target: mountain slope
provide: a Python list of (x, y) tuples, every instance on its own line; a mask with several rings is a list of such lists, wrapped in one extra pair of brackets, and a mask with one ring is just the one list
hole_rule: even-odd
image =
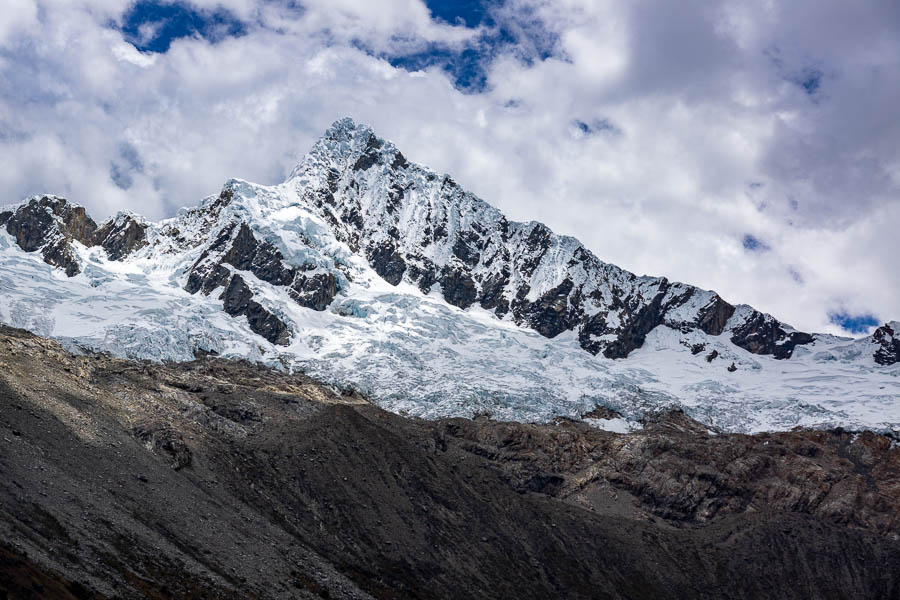
[(132, 362), (96, 354), (73, 356), (53, 341), (0, 326), (0, 596), (20, 597), (211, 598), (799, 598), (897, 598), (900, 590), (899, 450), (886, 436), (832, 431), (713, 435), (679, 413), (661, 416), (640, 432), (616, 435), (565, 419), (542, 425), (459, 419), (427, 421), (387, 413), (354, 394), (339, 394), (320, 382), (239, 361), (210, 358), (175, 365)]
[[(157, 225), (125, 213), (98, 226), (80, 208), (55, 197), (36, 198), (1, 213), (0, 256), (6, 273), (0, 293), (9, 309), (0, 319), (77, 346), (105, 349), (127, 357), (186, 360), (198, 351), (245, 357), (308, 371), (324, 379), (369, 393), (383, 406), (424, 416), (490, 414), (504, 419), (546, 420), (560, 414), (577, 417), (602, 403), (635, 420), (649, 409), (679, 405), (708, 424), (730, 430), (760, 430), (804, 424), (888, 429), (900, 423), (894, 334), (858, 341), (802, 333), (749, 307), (731, 305), (712, 292), (660, 278), (640, 277), (597, 259), (575, 239), (554, 234), (540, 223), (514, 223), (448, 178), (408, 161), (391, 143), (378, 138), (369, 128), (345, 119), (334, 123), (282, 185), (262, 186), (231, 179), (220, 194)], [(62, 267), (64, 274), (51, 271), (46, 264)]]

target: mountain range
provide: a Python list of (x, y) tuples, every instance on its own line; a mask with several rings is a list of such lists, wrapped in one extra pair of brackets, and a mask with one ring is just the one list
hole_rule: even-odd
[[(368, 127), (343, 118), (332, 125), (282, 184), (268, 186), (232, 179), (217, 194), (157, 224), (125, 211), (97, 225), (83, 207), (55, 195), (37, 196), (0, 210), (0, 321), (57, 339), (70, 351), (105, 351), (121, 357), (179, 362), (210, 354), (242, 358), (309, 374), (342, 389), (359, 391), (391, 411), (426, 417), (489, 415), (501, 420), (548, 421), (557, 416), (580, 418), (605, 429), (631, 431), (652, 412), (677, 407), (714, 430), (747, 432), (804, 426), (867, 429), (900, 434), (900, 322), (888, 322), (861, 339), (802, 332), (747, 305), (732, 304), (714, 292), (659, 277), (639, 276), (599, 259), (577, 239), (556, 234), (539, 222), (516, 223), (445, 175), (414, 163)], [(614, 418), (591, 418), (597, 406), (614, 411)]]

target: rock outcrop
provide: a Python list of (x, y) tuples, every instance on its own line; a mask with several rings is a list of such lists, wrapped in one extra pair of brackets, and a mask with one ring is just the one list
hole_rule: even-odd
[(878, 347), (874, 354), (875, 362), (881, 365), (892, 365), (900, 362), (900, 322), (893, 321), (880, 327), (873, 333), (872, 338)]
[(122, 213), (102, 224), (94, 233), (91, 245), (98, 245), (104, 248), (110, 260), (121, 260), (136, 251), (148, 245), (147, 236), (148, 225), (142, 218), (126, 213)]
[(40, 251), (45, 261), (49, 264), (63, 269), (68, 276), (74, 276), (80, 272), (81, 268), (71, 244), (74, 240), (86, 246), (93, 246), (93, 237), (97, 228), (96, 224), (86, 213), (83, 207), (68, 203), (65, 199), (53, 196), (34, 197), (14, 210), (0, 215), (0, 223), (5, 222), (7, 232), (14, 237), (20, 248), (27, 252)]

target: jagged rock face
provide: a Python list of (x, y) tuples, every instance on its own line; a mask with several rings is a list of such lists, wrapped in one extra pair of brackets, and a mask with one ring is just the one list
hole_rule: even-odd
[(92, 245), (98, 245), (104, 248), (110, 260), (121, 260), (135, 251), (148, 245), (146, 237), (148, 225), (136, 219), (132, 216), (125, 214), (115, 219), (111, 219), (99, 227), (95, 232), (92, 239)]
[(242, 277), (234, 274), (221, 296), (224, 302), (224, 310), (231, 316), (246, 316), (248, 320), (251, 330), (274, 344), (287, 345), (290, 340), (290, 331), (284, 322), (253, 299), (253, 294)]
[(222, 229), (215, 240), (201, 255), (190, 270), (185, 289), (192, 294), (201, 291), (207, 295), (217, 287), (224, 285), (231, 271), (225, 264), (236, 269), (249, 271), (261, 280), (273, 285), (289, 287), (289, 296), (301, 306), (322, 311), (331, 303), (338, 291), (338, 284), (335, 275), (329, 272), (312, 272), (312, 268), (307, 269), (287, 265), (282, 254), (273, 244), (257, 240), (247, 223), (232, 222)]
[[(231, 221), (222, 228), (211, 245), (207, 247), (191, 268), (184, 289), (193, 294), (200, 292), (208, 295), (219, 286), (225, 288), (222, 297), (225, 311), (232, 316), (246, 316), (253, 331), (275, 344), (286, 345), (290, 339), (290, 327), (280, 318), (253, 298), (255, 294), (240, 275), (232, 275), (234, 270), (248, 271), (264, 282), (277, 286), (285, 287), (290, 298), (301, 306), (319, 311), (326, 310), (338, 292), (338, 281), (333, 272), (318, 270), (312, 265), (298, 267), (287, 264), (280, 250), (271, 243), (258, 240), (249, 226), (244, 222)], [(231, 201), (232, 192), (228, 189), (212, 207), (218, 209)]]
[(813, 338), (810, 334), (799, 332), (786, 332), (777, 321), (766, 315), (757, 312), (742, 325), (734, 329), (731, 342), (755, 354), (772, 354), (776, 358), (790, 358), (796, 346), (812, 342)]
[(900, 327), (900, 323), (894, 322), (880, 327), (873, 334), (873, 341), (879, 345), (873, 356), (877, 364), (888, 366), (900, 362)]
[(93, 236), (97, 228), (96, 224), (86, 213), (83, 207), (70, 204), (65, 199), (49, 196), (34, 198), (22, 205), (14, 212), (7, 213), (4, 217), (7, 232), (14, 237), (20, 248), (27, 252), (41, 251), (44, 261), (51, 265), (62, 268), (70, 278), (82, 270), (71, 245), (73, 239), (87, 246), (93, 245)]
[(697, 323), (700, 329), (706, 333), (712, 335), (719, 335), (723, 333), (728, 321), (735, 312), (735, 307), (726, 302), (720, 297), (716, 295), (709, 304), (698, 312), (698, 319)]

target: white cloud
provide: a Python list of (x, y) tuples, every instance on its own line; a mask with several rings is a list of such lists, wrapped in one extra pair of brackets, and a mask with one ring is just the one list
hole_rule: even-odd
[(19, 32), (23, 29), (27, 29), (35, 25), (37, 21), (37, 5), (34, 0), (5, 0), (3, 9), (0, 13), (0, 48), (13, 41)]
[[(494, 16), (535, 38), (518, 54), (503, 48), (488, 66), (489, 90), (478, 95), (459, 92), (438, 65), (412, 75), (368, 54), (420, 50), (432, 42), (458, 47), (481, 32), (433, 21), (419, 0), (383, 2), (309, 1), (300, 12), (275, 2), (203, 0), (202, 6), (223, 5), (249, 23), (246, 35), (213, 45), (201, 39), (180, 39), (163, 55), (141, 54), (105, 25), (122, 17), (126, 1), (68, 2), (44, 0), (38, 13), (34, 3), (15, 1), (0, 22), (0, 204), (45, 191), (65, 194), (101, 217), (126, 207), (159, 218), (216, 191), (229, 176), (269, 183), (279, 181), (331, 121), (348, 114), (395, 141), (410, 158), (444, 171), (518, 220), (542, 219), (557, 231), (579, 237), (602, 258), (641, 273), (657, 274), (718, 290), (730, 301), (748, 302), (805, 329), (829, 330), (828, 310), (873, 311), (883, 320), (900, 317), (900, 284), (895, 265), (900, 204), (900, 18), (893, 2), (874, 2), (851, 7), (841, 2), (678, 3), (511, 0)], [(611, 124), (616, 134), (572, 135), (575, 121)], [(748, 253), (740, 244), (748, 232), (772, 247), (766, 253)], [(536, 44), (555, 47), (555, 56), (527, 64), (518, 55), (536, 56)], [(818, 87), (811, 96), (798, 83), (818, 72)], [(113, 182), (114, 167), (127, 170), (127, 191)], [(141, 168), (121, 158), (123, 146), (136, 150)]]

